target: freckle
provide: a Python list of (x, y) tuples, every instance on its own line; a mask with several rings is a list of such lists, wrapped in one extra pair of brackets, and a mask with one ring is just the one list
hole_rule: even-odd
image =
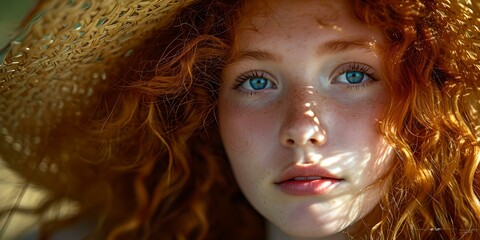
[(318, 25), (319, 28), (322, 29), (326, 26), (327, 26), (329, 25), (325, 23), (322, 19), (318, 18), (315, 19), (315, 20)]
[(336, 25), (335, 24), (332, 28), (337, 31), (342, 31), (344, 30)]

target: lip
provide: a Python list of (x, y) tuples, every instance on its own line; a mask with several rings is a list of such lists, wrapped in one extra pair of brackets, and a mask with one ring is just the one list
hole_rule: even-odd
[(274, 182), (277, 187), (282, 191), (290, 195), (300, 196), (311, 195), (323, 195), (328, 193), (336, 187), (340, 183), (345, 180), (331, 173), (327, 169), (317, 166), (295, 166), (288, 169), (283, 173), (281, 175), (278, 180)]

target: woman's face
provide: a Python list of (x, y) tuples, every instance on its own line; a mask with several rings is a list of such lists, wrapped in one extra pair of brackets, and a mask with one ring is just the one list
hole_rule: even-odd
[(239, 186), (250, 202), (263, 216), (288, 235), (300, 237), (316, 237), (329, 236), (339, 232), (366, 215), (377, 205), (385, 189), (385, 184), (370, 185), (385, 173), (390, 165), (392, 151), (378, 131), (378, 118), (389, 100), (389, 94), (384, 79), (380, 79), (381, 73), (381, 47), (383, 43), (382, 33), (357, 21), (348, 1), (340, 0), (325, 1), (303, 0), (259, 0), (247, 2), (237, 29), (237, 53), (231, 63), (224, 69), (219, 100), (219, 123), (221, 136)]

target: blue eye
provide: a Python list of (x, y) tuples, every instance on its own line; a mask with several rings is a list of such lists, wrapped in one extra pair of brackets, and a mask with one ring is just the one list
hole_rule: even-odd
[(357, 71), (349, 71), (345, 73), (345, 77), (348, 82), (348, 83), (355, 84), (361, 83), (364, 79), (365, 77), (365, 73)]
[(372, 79), (369, 75), (364, 72), (360, 71), (350, 70), (352, 71), (347, 71), (340, 75), (336, 77), (334, 81), (335, 83), (352, 84), (352, 85), (357, 84), (361, 84), (370, 80), (372, 80)]
[(239, 87), (244, 90), (246, 90), (250, 92), (260, 91), (266, 89), (276, 88), (276, 85), (270, 80), (268, 80), (272, 78), (266, 73), (258, 70), (253, 70), (255, 71), (248, 72), (243, 74), (236, 80), (238, 83), (237, 87)]
[(256, 77), (248, 80), (248, 83), (251, 88), (255, 90), (259, 90), (263, 89), (268, 85), (269, 81), (267, 79), (263, 78)]
[(339, 83), (349, 85), (363, 85), (368, 82), (372, 82), (377, 81), (373, 69), (369, 66), (365, 64), (353, 62), (352, 63), (348, 63), (341, 66), (336, 71), (338, 75), (332, 80), (332, 83)]

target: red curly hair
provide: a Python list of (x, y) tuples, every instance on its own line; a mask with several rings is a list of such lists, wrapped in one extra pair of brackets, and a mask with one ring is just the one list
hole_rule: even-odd
[[(144, 45), (128, 58), (119, 62), (99, 91), (98, 99), (84, 119), (81, 126), (66, 121), (52, 134), (57, 137), (42, 155), (58, 167), (57, 174), (48, 176), (23, 173), (32, 182), (48, 189), (49, 195), (39, 208), (41, 213), (65, 198), (78, 202), (78, 211), (73, 216), (44, 223), (41, 237), (46, 238), (77, 220), (93, 216), (97, 219), (97, 231), (91, 236), (104, 236), (111, 239), (264, 239), (264, 225), (262, 217), (251, 208), (235, 184), (216, 127), (216, 104), (222, 69), (228, 63), (235, 36), (235, 23), (241, 15), (242, 5), (240, 1), (205, 0), (197, 2), (178, 13), (167, 28), (146, 39)], [(392, 92), (392, 101), (381, 118), (380, 131), (397, 152), (391, 173), (391, 187), (377, 208), (360, 222), (351, 237), (377, 239), (480, 239), (480, 211), (478, 193), (474, 191), (474, 177), (480, 158), (478, 109), (480, 96), (480, 19), (478, 5), (449, 1), (352, 0), (357, 17), (368, 25), (383, 30), (387, 41), (383, 54), (384, 76)]]
[(382, 133), (396, 151), (396, 161), (393, 171), (392, 187), (381, 203), (382, 211), (373, 213), (368, 218), (373, 219), (369, 235), (371, 239), (480, 239), (480, 209), (478, 194), (474, 192), (474, 176), (480, 160), (478, 114), (480, 94), (479, 34), (480, 18), (478, 6), (457, 1), (376, 1), (372, 3), (364, 1), (355, 1), (355, 7), (359, 18), (366, 23), (379, 29), (383, 29), (388, 40), (388, 46), (384, 49), (383, 64), (384, 72), (392, 93), (391, 106), (385, 112), (380, 125)]

